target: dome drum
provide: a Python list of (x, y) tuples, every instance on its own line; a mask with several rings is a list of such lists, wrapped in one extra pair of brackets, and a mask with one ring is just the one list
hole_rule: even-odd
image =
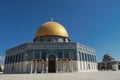
[(55, 36), (40, 36), (42, 37), (38, 37), (34, 39), (34, 42), (70, 42), (70, 41), (67, 37)]

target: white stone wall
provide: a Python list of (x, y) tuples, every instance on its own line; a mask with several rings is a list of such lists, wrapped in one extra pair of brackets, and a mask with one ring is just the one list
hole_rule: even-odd
[(90, 62), (82, 61), (77, 61), (77, 64), (78, 72), (82, 72), (91, 71), (97, 71), (97, 63)]
[[(41, 61), (40, 61), (36, 63), (37, 62), (33, 62), (32, 65), (32, 72), (31, 69), (31, 61), (25, 61), (23, 62), (16, 63), (10, 64), (6, 64), (5, 66), (6, 70), (5, 73), (38, 73), (36, 72), (43, 73), (47, 73), (48, 71), (48, 65), (45, 64), (49, 64)], [(92, 62), (80, 61), (68, 61), (70, 60), (64, 61), (65, 60), (61, 61), (63, 60), (60, 61), (56, 61), (56, 72), (60, 73), (63, 72), (63, 73), (66, 72), (78, 72), (93, 71), (97, 71), (97, 64)], [(12, 67), (13, 65), (14, 67), (15, 68)], [(36, 66), (37, 64), (37, 68)], [(9, 72), (6, 72), (7, 71)]]

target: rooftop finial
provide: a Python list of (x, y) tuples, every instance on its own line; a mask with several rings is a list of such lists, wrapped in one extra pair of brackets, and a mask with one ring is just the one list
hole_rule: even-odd
[(53, 22), (53, 17), (51, 17), (51, 22)]

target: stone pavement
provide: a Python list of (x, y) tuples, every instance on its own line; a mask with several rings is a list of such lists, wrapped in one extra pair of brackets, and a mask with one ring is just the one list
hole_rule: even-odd
[(97, 71), (95, 72), (87, 72), (73, 73), (48, 73), (46, 74), (47, 73), (43, 74), (0, 74), (0, 80), (120, 80), (120, 71)]

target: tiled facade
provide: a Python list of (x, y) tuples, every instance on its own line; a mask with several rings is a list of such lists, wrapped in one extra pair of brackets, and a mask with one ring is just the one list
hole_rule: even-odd
[(48, 64), (49, 60), (48, 58), (50, 55), (54, 55), (56, 59), (55, 66), (55, 72), (73, 72), (90, 71), (97, 70), (96, 63), (96, 59), (95, 50), (86, 46), (85, 45), (73, 42), (69, 42), (71, 43), (26, 43), (24, 44), (11, 49), (7, 50), (5, 61), (5, 69), (4, 73), (48, 73), (49, 68)]

